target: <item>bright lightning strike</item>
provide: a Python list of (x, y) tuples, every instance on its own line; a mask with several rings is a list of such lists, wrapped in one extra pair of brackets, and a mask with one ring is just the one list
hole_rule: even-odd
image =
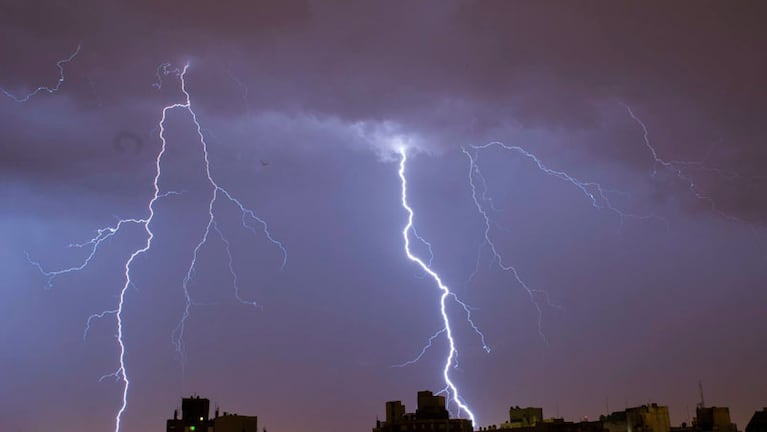
[(81, 48), (79, 43), (76, 50), (69, 56), (55, 63), (59, 71), (59, 77), (54, 87), (42, 86), (38, 87), (32, 91), (20, 96), (15, 95), (3, 88), (0, 88), (0, 92), (4, 94), (9, 98), (18, 103), (24, 103), (28, 101), (33, 97), (42, 92), (46, 92), (50, 94), (53, 94), (59, 91), (64, 82), (64, 65), (74, 60), (79, 53)]
[[(448, 399), (452, 399), (459, 408), (468, 415), (473, 424), (476, 424), (474, 414), (463, 401), (456, 386), (450, 378), (450, 369), (454, 367), (454, 363), (458, 354), (449, 318), (446, 309), (447, 298), (451, 296), (457, 300), (455, 296), (443, 282), (438, 274), (426, 263), (420, 258), (412, 253), (410, 249), (410, 236), (413, 232), (414, 212), (407, 202), (407, 180), (405, 174), (407, 155), (405, 147), (398, 149), (401, 157), (398, 173), (401, 181), (401, 205), (408, 215), (407, 222), (402, 232), (404, 243), (404, 251), (409, 260), (417, 264), (421, 270), (435, 281), (442, 293), (440, 300), (440, 310), (445, 327), (430, 338), (429, 345), (443, 331), (449, 343), (449, 352), (445, 360), (443, 371), (443, 376), (446, 386), (444, 390), (448, 394)], [(417, 359), (421, 357), (428, 347), (427, 345)]]
[[(154, 237), (154, 233), (149, 229), (155, 213), (154, 205), (161, 196), (160, 192), (159, 181), (162, 173), (161, 166), (162, 158), (166, 151), (166, 143), (164, 138), (161, 134), (162, 142), (161, 148), (155, 161), (155, 176), (153, 181), (154, 193), (148, 204), (148, 211), (149, 215), (143, 222), (143, 226), (147, 235), (145, 245), (141, 248), (134, 251), (124, 265), (125, 282), (120, 292), (119, 300), (116, 314), (117, 328), (117, 338), (120, 349), (119, 363), (119, 367), (115, 374), (116, 379), (121, 379), (123, 382), (122, 400), (121, 405), (115, 417), (115, 431), (119, 432), (122, 418), (123, 415), (127, 409), (129, 388), (130, 384), (126, 367), (126, 349), (124, 340), (123, 325), (123, 315), (126, 293), (131, 284), (131, 267), (135, 259), (146, 252), (151, 248), (151, 243)], [(162, 118), (164, 123), (167, 107), (163, 111)]]
[[(121, 403), (115, 418), (115, 432), (119, 432), (123, 417), (127, 409), (130, 384), (126, 362), (127, 351), (124, 336), (124, 316), (126, 296), (129, 288), (133, 285), (132, 278), (133, 265), (136, 259), (150, 250), (154, 236), (151, 225), (155, 215), (155, 204), (162, 198), (180, 193), (171, 191), (161, 193), (160, 180), (162, 173), (162, 161), (167, 149), (166, 130), (166, 119), (169, 111), (179, 109), (186, 110), (192, 118), (203, 150), (206, 176), (212, 189), (212, 195), (208, 205), (208, 222), (203, 236), (194, 249), (192, 261), (182, 284), (186, 301), (186, 306), (181, 320), (174, 334), (173, 341), (183, 361), (183, 337), (185, 324), (190, 315), (192, 303), (189, 287), (197, 262), (198, 253), (208, 240), (211, 230), (214, 230), (225, 244), (228, 260), (228, 268), (233, 277), (236, 299), (241, 303), (257, 306), (254, 302), (243, 299), (240, 294), (237, 275), (234, 269), (230, 245), (216, 221), (214, 209), (220, 195), (240, 209), (242, 227), (256, 234), (260, 233), (257, 226), (269, 241), (280, 249), (282, 256), (281, 270), (287, 263), (287, 251), (282, 243), (273, 237), (265, 220), (260, 217), (215, 181), (211, 171), (208, 147), (196, 114), (192, 109), (191, 98), (186, 86), (186, 74), (189, 67), (188, 63), (182, 70), (169, 69), (170, 64), (163, 64), (158, 69), (158, 89), (162, 84), (162, 76), (172, 74), (178, 75), (184, 97), (183, 102), (164, 106), (158, 126), (161, 145), (155, 161), (155, 173), (153, 179), (153, 193), (147, 204), (148, 217), (121, 219), (114, 225), (98, 229), (95, 236), (86, 242), (69, 245), (72, 247), (88, 249), (88, 254), (80, 264), (55, 271), (46, 270), (39, 262), (35, 261), (27, 254), (28, 259), (47, 279), (47, 286), (51, 287), (55, 278), (67, 274), (83, 270), (92, 262), (103, 243), (116, 235), (127, 225), (140, 225), (146, 233), (144, 245), (132, 251), (124, 264), (124, 283), (120, 291), (116, 308), (89, 315), (82, 337), (86, 338), (92, 322), (110, 315), (115, 315), (117, 329), (116, 336), (119, 347), (119, 366), (115, 372), (102, 376), (100, 381), (110, 377), (123, 384)], [(72, 60), (80, 50), (76, 51), (71, 57), (57, 63), (62, 74), (56, 89), (40, 88), (36, 92), (44, 91), (55, 92), (63, 81), (63, 64)], [(35, 94), (25, 96), (27, 100)]]

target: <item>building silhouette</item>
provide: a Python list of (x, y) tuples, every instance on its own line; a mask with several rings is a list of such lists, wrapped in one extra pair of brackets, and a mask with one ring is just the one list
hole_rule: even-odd
[(417, 408), (415, 413), (407, 413), (405, 407), (401, 401), (392, 401), (386, 402), (386, 417), (385, 421), (376, 420), (376, 425), (371, 431), (376, 432), (474, 432), (471, 420), (455, 418), (451, 419), (446, 407), (444, 396), (438, 396), (429, 391), (419, 391), (417, 397)]
[(209, 400), (198, 396), (190, 396), (192, 397), (182, 399), (182, 410), (180, 420), (178, 417), (178, 410), (174, 410), (174, 418), (166, 421), (166, 432), (258, 432), (258, 427), (257, 416), (244, 416), (225, 412), (221, 416), (218, 409), (216, 409), (214, 418), (209, 418), (209, 412), (210, 404)]
[(618, 411), (602, 417), (600, 419), (605, 430), (609, 432), (670, 432), (670, 420), (668, 407), (654, 404), (643, 405), (638, 407), (629, 408), (623, 411)]
[(745, 432), (767, 432), (767, 408), (765, 408), (760, 411), (756, 411), (750, 420), (746, 427)]
[(498, 426), (495, 425), (479, 429), (480, 432), (500, 431), (512, 429), (516, 432), (605, 432), (601, 422), (591, 422), (587, 421), (577, 422), (566, 421), (561, 418), (544, 418), (542, 408), (534, 407), (528, 407), (522, 408), (518, 406), (513, 406), (509, 408), (509, 419)]
[(576, 422), (566, 421), (560, 418), (547, 418), (538, 422), (533, 426), (518, 426), (508, 422), (501, 424), (500, 427), (494, 425), (488, 427), (480, 428), (479, 431), (486, 432), (502, 431), (512, 429), (516, 432), (605, 432), (600, 422), (596, 421), (588, 421)]
[(501, 426), (504, 429), (532, 427), (539, 423), (543, 422), (543, 412), (542, 408), (531, 407), (521, 408), (518, 406), (510, 407), (509, 412), (509, 421)]
[[(683, 423), (678, 427), (671, 427), (668, 407), (652, 403), (613, 412), (594, 421), (566, 421), (562, 418), (544, 418), (543, 408), (510, 406), (508, 420), (498, 425), (477, 428), (477, 432), (513, 431), (518, 432), (738, 432), (736, 424), (731, 421), (729, 407), (707, 407), (701, 401), (696, 408), (696, 414), (691, 424)], [(446, 398), (427, 391), (419, 391), (417, 395), (417, 409), (409, 414), (401, 401), (390, 401), (385, 403), (385, 420), (377, 420), (372, 432), (474, 432), (473, 424), (469, 419), (451, 418), (446, 406)], [(195, 395), (182, 399), (180, 418), (178, 409), (174, 411), (173, 419), (167, 419), (166, 432), (258, 432), (258, 417), (226, 413), (220, 414), (216, 407), (214, 417), (210, 417), (210, 400)], [(745, 429), (745, 432), (767, 432), (767, 408), (755, 412)]]
[(729, 408), (725, 407), (705, 407), (701, 405), (696, 408), (696, 416), (693, 422), (692, 427), (695, 432), (737, 432), (737, 428), (735, 424), (731, 422)]
[[(731, 421), (729, 407), (707, 407), (702, 403), (698, 404), (692, 424), (683, 423), (677, 427), (670, 427), (669, 407), (651, 403), (600, 416), (595, 422), (586, 420), (578, 422), (565, 421), (561, 418), (544, 418), (542, 408), (513, 406), (509, 408), (509, 419), (497, 426), (479, 427), (478, 432), (493, 432), (513, 429), (513, 432), (738, 432), (737, 425)], [(745, 432), (767, 432), (767, 408), (754, 414)]]
[(671, 432), (670, 427), (669, 412), (667, 407), (654, 404), (648, 404), (601, 416), (598, 421), (590, 421), (586, 420), (578, 422), (566, 421), (560, 418), (544, 418), (542, 409), (533, 407), (521, 408), (517, 406), (509, 408), (509, 420), (498, 426), (492, 426), (485, 428), (480, 428), (481, 432), (512, 429), (516, 432)]

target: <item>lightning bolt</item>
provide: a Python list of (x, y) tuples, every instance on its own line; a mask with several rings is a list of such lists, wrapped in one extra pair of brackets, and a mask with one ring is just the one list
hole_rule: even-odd
[[(540, 172), (568, 183), (578, 189), (590, 202), (595, 209), (610, 211), (619, 217), (621, 226), (627, 218), (646, 220), (654, 219), (662, 222), (669, 228), (668, 220), (654, 214), (646, 215), (627, 212), (615, 205), (611, 199), (610, 195), (624, 192), (606, 188), (595, 181), (585, 181), (571, 175), (564, 171), (550, 168), (536, 155), (519, 146), (505, 144), (496, 140), (483, 145), (470, 145), (471, 152), (466, 148), (461, 148), (469, 161), (468, 180), (474, 204), (484, 223), (483, 240), (479, 247), (475, 269), (469, 278), (469, 283), (478, 272), (483, 249), (488, 247), (492, 256), (492, 262), (502, 270), (511, 273), (515, 281), (526, 291), (538, 314), (538, 332), (546, 343), (546, 339), (542, 325), (542, 309), (538, 299), (542, 297), (549, 306), (561, 308), (552, 303), (546, 291), (531, 288), (514, 265), (506, 264), (491, 235), (491, 220), (486, 206), (495, 211), (499, 211), (488, 191), (487, 182), (478, 165), (478, 156), (480, 151), (495, 147), (517, 154), (531, 161)], [(444, 326), (428, 338), (427, 343), (416, 357), (393, 367), (404, 367), (418, 362), (433, 345), (434, 341), (445, 333), (449, 343), (449, 353), (446, 359), (443, 374), (446, 385), (439, 393), (445, 393), (465, 412), (474, 420), (473, 414), (461, 399), (457, 388), (450, 378), (449, 373), (451, 366), (456, 368), (458, 354), (446, 310), (446, 300), (449, 295), (463, 307), (467, 314), (467, 319), (476, 332), (482, 337), (483, 348), (489, 353), (490, 349), (486, 344), (484, 336), (471, 319), (471, 308), (460, 300), (442, 281), (438, 274), (431, 269), (433, 254), (431, 244), (418, 234), (413, 225), (414, 213), (407, 201), (407, 183), (405, 172), (407, 153), (403, 147), (399, 151), (401, 157), (399, 174), (402, 185), (402, 205), (408, 214), (408, 222), (403, 231), (406, 257), (418, 265), (424, 273), (435, 281), (442, 292), (440, 303)], [(676, 161), (669, 161), (662, 159), (650, 141), (647, 127), (628, 105), (623, 104), (632, 119), (642, 127), (644, 144), (650, 152), (654, 160), (653, 177), (656, 173), (659, 166), (669, 171), (686, 184), (695, 197), (708, 203), (712, 209), (721, 215), (737, 221), (742, 222), (739, 218), (728, 215), (720, 211), (713, 200), (698, 189), (693, 179), (683, 171), (683, 167), (694, 165), (716, 173), (721, 170), (711, 169), (698, 162)], [(429, 254), (429, 263), (425, 262), (410, 250), (410, 235), (428, 247)]]
[[(119, 348), (118, 368), (115, 372), (102, 376), (100, 381), (110, 377), (122, 383), (121, 403), (115, 418), (115, 432), (119, 432), (123, 417), (127, 409), (130, 383), (126, 361), (127, 352), (124, 336), (124, 315), (128, 290), (133, 284), (132, 278), (133, 266), (137, 259), (151, 249), (154, 233), (151, 228), (155, 213), (155, 206), (160, 199), (181, 193), (174, 191), (161, 192), (160, 181), (162, 174), (162, 161), (167, 149), (166, 130), (167, 114), (173, 110), (186, 110), (190, 115), (195, 125), (204, 156), (205, 172), (213, 193), (208, 204), (208, 221), (203, 236), (194, 249), (192, 260), (182, 285), (186, 302), (184, 312), (172, 339), (183, 361), (183, 340), (184, 326), (190, 315), (192, 300), (189, 287), (197, 262), (198, 254), (207, 241), (212, 229), (224, 243), (228, 259), (228, 268), (232, 275), (236, 298), (240, 303), (257, 306), (255, 302), (243, 299), (240, 294), (238, 280), (233, 264), (230, 244), (215, 219), (215, 205), (219, 197), (223, 197), (238, 208), (242, 214), (241, 223), (244, 228), (255, 234), (260, 234), (257, 225), (268, 240), (282, 251), (282, 263), (280, 269), (284, 268), (287, 262), (287, 251), (283, 244), (273, 237), (266, 222), (228, 191), (218, 184), (212, 175), (208, 147), (198, 118), (192, 107), (190, 95), (186, 87), (186, 74), (189, 68), (189, 63), (182, 69), (170, 69), (170, 64), (161, 64), (157, 71), (158, 80), (155, 87), (159, 89), (162, 85), (162, 77), (173, 74), (178, 77), (184, 98), (182, 102), (172, 104), (164, 107), (158, 125), (161, 146), (155, 160), (155, 170), (153, 180), (153, 193), (147, 204), (147, 217), (119, 219), (116, 224), (98, 229), (95, 236), (86, 242), (72, 244), (68, 247), (88, 249), (87, 255), (79, 264), (58, 270), (47, 270), (27, 252), (27, 260), (37, 268), (46, 279), (46, 285), (49, 289), (57, 277), (83, 270), (91, 263), (104, 243), (119, 233), (126, 225), (137, 225), (143, 228), (146, 235), (143, 246), (133, 250), (124, 264), (124, 284), (120, 290), (116, 307), (89, 315), (82, 338), (86, 338), (93, 321), (108, 316), (114, 315), (116, 320), (116, 338)], [(77, 51), (69, 58), (59, 62), (60, 71), (63, 64), (72, 60), (79, 50), (79, 46)], [(53, 89), (43, 88), (40, 91)]]
[[(129, 224), (136, 224), (143, 227), (147, 235), (143, 247), (133, 250), (124, 265), (125, 282), (119, 293), (117, 308), (93, 314), (88, 318), (82, 338), (86, 338), (93, 320), (102, 318), (108, 315), (114, 315), (116, 319), (117, 331), (115, 336), (119, 346), (118, 369), (112, 373), (101, 377), (99, 382), (108, 377), (114, 377), (116, 381), (122, 381), (123, 387), (121, 398), (121, 404), (115, 419), (115, 431), (119, 432), (121, 419), (127, 407), (130, 382), (126, 366), (126, 348), (124, 338), (123, 314), (125, 305), (125, 299), (128, 288), (132, 285), (131, 272), (135, 259), (149, 250), (154, 236), (150, 226), (155, 213), (154, 207), (156, 202), (166, 196), (176, 194), (175, 192), (160, 193), (159, 181), (161, 176), (161, 161), (166, 149), (164, 140), (155, 162), (155, 175), (153, 181), (154, 192), (147, 206), (148, 210), (148, 217), (141, 219), (121, 219), (113, 226), (97, 229), (97, 235), (86, 242), (77, 244), (71, 244), (70, 247), (90, 247), (90, 252), (80, 265), (75, 266), (55, 271), (47, 271), (39, 262), (32, 260), (27, 253), (28, 260), (47, 278), (47, 287), (51, 287), (54, 279), (61, 275), (79, 271), (85, 269), (95, 256), (102, 243), (115, 235), (125, 226)], [(163, 111), (163, 122), (165, 115)]]
[(74, 52), (67, 57), (56, 62), (56, 66), (59, 71), (59, 77), (55, 86), (51, 87), (45, 86), (41, 86), (26, 94), (19, 96), (13, 94), (4, 88), (0, 88), (0, 92), (17, 103), (24, 103), (28, 101), (33, 97), (42, 92), (46, 92), (50, 94), (53, 94), (59, 91), (64, 82), (64, 65), (74, 60), (79, 53), (81, 48), (79, 43)]
[[(125, 303), (125, 297), (128, 289), (132, 283), (131, 278), (131, 271), (134, 260), (150, 250), (154, 234), (150, 226), (155, 214), (154, 205), (161, 197), (159, 182), (162, 172), (161, 166), (162, 158), (166, 151), (166, 143), (163, 130), (161, 134), (161, 148), (155, 161), (155, 174), (153, 182), (154, 193), (148, 204), (148, 217), (141, 222), (147, 235), (144, 246), (133, 251), (124, 266), (125, 283), (120, 291), (118, 306), (115, 313), (117, 325), (117, 339), (119, 346), (119, 369), (114, 373), (115, 378), (123, 380), (123, 388), (121, 405), (115, 417), (115, 431), (119, 432), (123, 414), (127, 409), (130, 383), (126, 367), (126, 348), (124, 339), (123, 314)], [(162, 112), (161, 125), (165, 122), (168, 106)]]
[(425, 262), (420, 258), (412, 253), (410, 246), (410, 236), (414, 231), (414, 212), (407, 200), (407, 181), (405, 173), (407, 158), (407, 150), (401, 146), (399, 153), (401, 157), (398, 172), (401, 183), (401, 205), (408, 215), (407, 222), (402, 232), (404, 243), (404, 250), (408, 259), (417, 264), (424, 273), (433, 279), (442, 293), (440, 297), (440, 310), (444, 327), (429, 339), (429, 344), (414, 361), (421, 357), (434, 339), (444, 332), (449, 343), (449, 352), (445, 360), (443, 371), (443, 377), (446, 385), (442, 392), (446, 392), (449, 400), (454, 401), (460, 411), (466, 412), (473, 424), (476, 424), (474, 415), (470, 408), (463, 402), (457, 387), (450, 378), (450, 369), (453, 368), (458, 354), (449, 317), (446, 310), (447, 297), (457, 298), (443, 282), (439, 275)]

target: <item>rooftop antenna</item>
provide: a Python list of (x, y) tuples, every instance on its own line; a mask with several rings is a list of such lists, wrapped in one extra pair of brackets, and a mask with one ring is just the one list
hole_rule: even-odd
[(698, 405), (699, 408), (704, 408), (705, 406), (704, 394), (702, 380), (699, 380), (698, 384), (700, 397), (700, 401)]

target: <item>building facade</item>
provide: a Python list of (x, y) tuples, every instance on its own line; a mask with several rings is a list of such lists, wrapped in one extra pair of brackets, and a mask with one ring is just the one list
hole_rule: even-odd
[(735, 424), (731, 422), (729, 408), (725, 407), (708, 407), (698, 406), (696, 410), (696, 416), (693, 422), (693, 429), (697, 432), (737, 432), (737, 428)]
[(257, 416), (244, 416), (225, 412), (221, 416), (217, 408), (214, 418), (209, 418), (209, 412), (210, 404), (209, 400), (198, 396), (191, 397), (182, 399), (182, 406), (181, 419), (178, 415), (178, 410), (174, 411), (174, 418), (166, 421), (166, 432), (258, 432), (258, 427)]
[(543, 422), (543, 408), (531, 407), (520, 408), (519, 406), (515, 406), (509, 408), (509, 421), (501, 425), (501, 428), (507, 429), (532, 427), (539, 423)]
[(756, 411), (745, 428), (745, 432), (767, 432), (767, 408), (765, 408), (760, 411)]
[(445, 397), (433, 395), (431, 391), (420, 391), (417, 398), (417, 408), (415, 413), (407, 413), (405, 407), (401, 401), (390, 401), (386, 403), (386, 417), (384, 421), (377, 420), (372, 432), (473, 432), (473, 427), (471, 421), (466, 419), (451, 418), (446, 408)]
[(608, 432), (670, 432), (670, 420), (668, 407), (658, 405), (653, 403), (646, 405), (627, 409), (623, 411), (614, 412), (601, 418), (603, 426)]

